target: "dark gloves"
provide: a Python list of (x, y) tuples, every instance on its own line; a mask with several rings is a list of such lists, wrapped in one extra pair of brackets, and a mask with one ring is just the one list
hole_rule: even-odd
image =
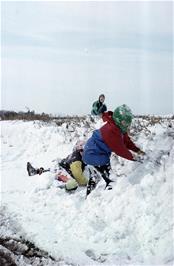
[(136, 161), (142, 163), (143, 163), (146, 157), (146, 153), (144, 151), (140, 150), (137, 152), (138, 153), (133, 156), (135, 162)]
[(107, 108), (105, 104), (104, 104), (99, 108), (98, 113), (101, 114), (107, 111)]

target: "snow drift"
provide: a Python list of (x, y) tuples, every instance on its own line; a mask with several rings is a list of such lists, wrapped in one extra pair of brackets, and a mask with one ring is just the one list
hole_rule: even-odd
[[(150, 119), (135, 119), (131, 132), (132, 137), (136, 144), (146, 152), (148, 157), (142, 164), (125, 160), (114, 155), (111, 160), (112, 170), (111, 177), (114, 181), (112, 191), (105, 191), (102, 179), (96, 188), (85, 201), (85, 188), (79, 188), (74, 194), (68, 194), (63, 190), (57, 187), (53, 172), (31, 177), (27, 176), (26, 165), (28, 160), (35, 166), (56, 167), (56, 159), (64, 157), (70, 153), (74, 144), (78, 138), (88, 138), (94, 129), (102, 124), (101, 120), (92, 121), (87, 116), (86, 120), (76, 123), (65, 123), (60, 126), (52, 123), (13, 121), (1, 121), (1, 149), (2, 153), (1, 166), (1, 204), (13, 217), (14, 222), (19, 225), (18, 232), (22, 237), (32, 242), (41, 249), (46, 251), (55, 259), (64, 261), (66, 265), (70, 264), (77, 265), (172, 265), (174, 258), (172, 230), (173, 224), (173, 190), (174, 122), (170, 117), (162, 119), (154, 123)], [(0, 234), (4, 233), (1, 228)]]

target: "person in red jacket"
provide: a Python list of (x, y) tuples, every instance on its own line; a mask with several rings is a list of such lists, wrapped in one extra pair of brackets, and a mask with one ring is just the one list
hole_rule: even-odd
[(124, 104), (116, 108), (114, 112), (110, 111), (103, 113), (102, 116), (103, 121), (108, 123), (103, 125), (100, 129), (94, 131), (90, 139), (88, 139), (84, 148), (83, 156), (82, 158), (85, 164), (91, 165), (95, 167), (101, 174), (106, 183), (107, 188), (112, 181), (109, 179), (110, 163), (110, 157), (112, 152), (116, 153), (115, 154), (128, 160), (137, 161), (136, 157), (130, 152), (132, 151), (139, 154), (144, 155), (145, 153), (138, 148), (132, 141), (128, 135), (128, 131), (132, 121), (133, 115), (129, 107)]

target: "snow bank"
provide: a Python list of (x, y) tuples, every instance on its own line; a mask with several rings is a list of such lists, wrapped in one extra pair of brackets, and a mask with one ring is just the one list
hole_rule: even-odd
[(113, 155), (112, 160), (112, 170), (111, 177), (114, 181), (113, 190), (109, 191), (104, 190), (104, 182), (101, 181), (95, 191), (90, 194), (87, 200), (85, 200), (85, 189), (81, 188), (73, 194), (67, 194), (64, 190), (57, 188), (53, 173), (46, 173), (40, 176), (27, 177), (26, 166), (27, 160), (37, 166), (54, 167), (56, 163), (55, 159), (62, 158), (70, 153), (77, 138), (88, 138), (91, 134), (93, 129), (98, 128), (102, 122), (98, 120), (93, 123), (88, 121), (88, 125), (84, 123), (58, 126), (51, 124), (42, 124), (38, 122), (5, 121), (1, 122), (2, 130), (2, 163), (1, 167), (2, 177), (1, 191), (2, 203), (13, 215), (22, 228), (21, 234), (24, 238), (33, 242), (40, 248), (46, 251), (55, 258), (77, 265), (172, 265), (174, 260), (172, 231), (173, 221), (173, 172), (174, 144), (173, 121), (166, 120), (161, 123), (151, 125), (142, 120), (145, 126), (139, 131), (136, 126), (140, 126), (136, 120), (132, 131), (133, 139), (147, 153), (148, 157), (143, 164), (128, 161)]

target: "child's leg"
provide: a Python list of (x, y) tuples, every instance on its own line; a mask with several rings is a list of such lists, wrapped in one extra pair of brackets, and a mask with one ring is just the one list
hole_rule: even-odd
[(111, 168), (110, 164), (106, 164), (108, 165), (99, 166), (95, 166), (96, 169), (100, 172), (102, 177), (105, 181), (106, 183), (106, 188), (108, 186), (110, 182), (114, 182), (113, 181), (109, 179), (110, 170)]

